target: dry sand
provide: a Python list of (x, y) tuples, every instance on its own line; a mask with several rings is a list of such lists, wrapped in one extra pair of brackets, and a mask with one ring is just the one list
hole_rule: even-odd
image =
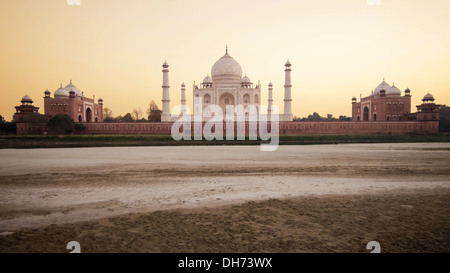
[(0, 252), (66, 252), (66, 243), (74, 240), (80, 242), (83, 252), (322, 252), (365, 252), (365, 245), (372, 240), (379, 241), (383, 252), (450, 252), (450, 144), (441, 143), (403, 144), (356, 144), (338, 145), (282, 146), (275, 152), (260, 152), (258, 146), (147, 147), (0, 150)]

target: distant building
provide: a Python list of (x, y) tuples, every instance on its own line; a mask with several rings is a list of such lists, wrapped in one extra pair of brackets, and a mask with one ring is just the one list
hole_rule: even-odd
[(429, 93), (423, 97), (422, 102), (424, 102), (420, 105), (417, 105), (417, 111), (415, 114), (409, 115), (406, 116), (408, 120), (427, 121), (432, 121), (439, 120), (439, 108), (442, 106), (434, 103), (434, 97)]
[[(254, 105), (258, 114), (260, 110), (261, 100), (261, 84), (254, 84), (246, 74), (243, 77), (241, 65), (232, 57), (228, 53), (227, 48), (225, 55), (215, 62), (211, 70), (211, 78), (208, 74), (203, 80), (200, 87), (194, 83), (193, 88), (193, 97), (199, 99), (202, 103), (202, 109), (194, 107), (194, 115), (204, 110), (210, 105), (219, 105), (225, 118), (226, 113), (226, 106), (230, 105), (234, 106), (241, 105), (245, 107), (249, 105)], [(279, 115), (279, 121), (293, 121), (293, 116), (291, 110), (291, 64), (288, 60), (285, 65), (284, 105), (284, 113)], [(175, 121), (171, 117), (170, 109), (169, 82), (169, 65), (165, 61), (163, 65), (163, 77), (162, 116), (161, 120), (165, 122)], [(268, 113), (270, 116), (272, 109), (272, 94), (273, 86), (270, 82), (269, 86), (268, 103)], [(181, 104), (183, 113), (186, 106), (185, 91), (185, 84), (181, 84)], [(202, 120), (207, 120), (204, 116)]]
[(62, 85), (54, 92), (54, 96), (52, 99), (50, 91), (46, 90), (44, 100), (44, 112), (48, 119), (49, 119), (58, 114), (67, 114), (76, 122), (103, 122), (103, 101), (100, 97), (97, 104), (95, 101), (95, 97), (91, 99), (84, 96), (84, 95), (77, 87), (72, 84), (72, 79), (70, 82), (67, 86), (63, 88)]
[(391, 86), (383, 80), (374, 90), (371, 95), (361, 98), (358, 103), (356, 97), (352, 97), (352, 121), (374, 121), (378, 122), (385, 121), (408, 121), (425, 120), (432, 121), (439, 120), (439, 109), (440, 105), (434, 104), (434, 99), (431, 94), (427, 94), (423, 99), (423, 104), (417, 106), (418, 113), (411, 113), (411, 92), (409, 88), (406, 88), (402, 97), (401, 91), (394, 84)]
[(38, 113), (39, 107), (35, 107), (33, 104), (33, 102), (32, 98), (27, 95), (23, 97), (21, 101), (22, 105), (18, 106), (15, 107), (16, 111), (15, 116), (14, 118), (16, 123), (19, 123), (24, 122), (24, 116), (30, 113)]

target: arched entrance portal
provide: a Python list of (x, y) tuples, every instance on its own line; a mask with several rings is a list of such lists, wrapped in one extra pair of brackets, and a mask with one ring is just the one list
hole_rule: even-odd
[(87, 108), (86, 111), (86, 122), (92, 122), (92, 112), (90, 108)]
[(368, 121), (369, 119), (369, 109), (366, 105), (363, 110), (363, 121)]
[(234, 107), (235, 103), (234, 96), (231, 94), (227, 92), (227, 93), (222, 94), (219, 99), (219, 105), (222, 109), (224, 117), (226, 114), (226, 105), (233, 105)]

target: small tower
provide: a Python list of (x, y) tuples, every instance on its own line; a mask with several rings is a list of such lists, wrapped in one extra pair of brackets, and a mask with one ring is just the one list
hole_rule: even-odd
[(291, 100), (292, 102), (291, 93), (291, 86), (292, 88), (291, 81), (291, 65), (289, 61), (287, 61), (285, 65), (285, 86), (284, 84), (285, 89), (284, 104), (284, 121), (291, 121), (293, 120), (293, 116), (291, 110)]
[(352, 100), (352, 104), (355, 104), (357, 102), (357, 98), (355, 97), (353, 97)]
[(429, 93), (428, 93), (423, 97), (421, 105), (417, 105), (417, 110), (416, 117), (418, 121), (439, 121), (439, 108), (442, 106), (434, 103), (435, 100), (433, 96)]
[(24, 118), (27, 114), (34, 113), (38, 113), (39, 107), (35, 107), (33, 104), (33, 100), (27, 95), (26, 95), (22, 98), (21, 103), (21, 105), (15, 107), (16, 111), (14, 118), (16, 123), (20, 123), (24, 122)]
[(185, 89), (186, 91), (185, 85), (186, 84), (182, 83), (181, 88), (181, 112), (183, 116), (186, 115), (186, 104)]
[(273, 86), (271, 82), (270, 82), (268, 86), (268, 115), (270, 119), (271, 113), (272, 115), (273, 105), (273, 98), (272, 94), (273, 90)]
[(168, 68), (169, 66), (166, 61), (165, 61), (163, 65), (162, 64), (163, 70), (162, 69), (163, 75), (163, 82), (162, 89), (163, 87), (162, 104), (162, 112), (161, 121), (170, 121), (170, 104), (169, 87), (170, 89), (169, 82), (169, 74), (168, 76), (169, 71)]
[(408, 88), (406, 88), (405, 92), (405, 96), (411, 96), (410, 93), (410, 89)]

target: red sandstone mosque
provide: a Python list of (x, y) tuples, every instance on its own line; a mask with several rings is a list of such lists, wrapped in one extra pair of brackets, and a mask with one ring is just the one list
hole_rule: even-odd
[(374, 90), (371, 95), (360, 99), (358, 103), (356, 97), (352, 97), (352, 121), (434, 121), (439, 120), (439, 107), (441, 106), (434, 103), (434, 97), (428, 93), (422, 98), (423, 104), (416, 106), (418, 111), (415, 113), (411, 113), (411, 92), (409, 88), (406, 88), (403, 97), (401, 91), (393, 83), (392, 87), (383, 80)]
[(50, 119), (57, 114), (67, 114), (76, 122), (103, 122), (103, 102), (102, 98), (98, 98), (98, 103), (95, 103), (95, 97), (91, 99), (84, 96), (84, 93), (79, 90), (70, 79), (70, 83), (64, 87), (60, 86), (54, 93), (52, 99), (51, 92), (47, 89), (44, 93), (44, 113), (47, 118)]
[[(407, 87), (403, 96), (401, 90), (394, 85), (390, 86), (383, 80), (369, 96), (361, 98), (358, 103), (356, 97), (352, 97), (352, 121), (297, 122), (292, 120), (291, 105), (291, 65), (288, 61), (285, 65), (285, 84), (284, 113), (280, 115), (279, 129), (281, 134), (359, 134), (382, 133), (439, 133), (439, 105), (434, 103), (434, 97), (429, 93), (424, 96), (421, 105), (417, 105), (417, 112), (411, 113), (411, 91)], [(164, 61), (163, 70), (162, 122), (132, 123), (103, 123), (103, 101), (100, 97), (95, 104), (95, 97), (89, 99), (76, 87), (71, 82), (65, 87), (60, 86), (54, 93), (52, 99), (50, 91), (46, 90), (44, 98), (44, 114), (49, 119), (58, 114), (67, 114), (76, 122), (85, 124), (87, 134), (170, 134), (173, 121), (170, 116), (170, 105), (168, 71), (169, 65)], [(247, 76), (242, 77), (242, 70), (240, 64), (229, 55), (227, 50), (225, 55), (214, 64), (211, 74), (212, 78), (208, 76), (203, 80), (201, 88), (194, 84), (193, 89), (194, 97), (201, 97), (204, 104), (217, 103), (223, 108), (226, 104), (255, 104), (259, 109), (261, 94), (261, 85), (254, 86)], [(46, 125), (25, 123), (22, 117), (28, 113), (37, 113), (39, 108), (33, 106), (33, 101), (28, 95), (22, 98), (22, 105), (16, 107), (17, 134), (31, 134), (42, 133), (46, 131)], [(269, 83), (267, 100), (269, 115), (272, 108), (272, 95), (273, 85)], [(186, 106), (184, 82), (181, 86), (181, 105)]]

